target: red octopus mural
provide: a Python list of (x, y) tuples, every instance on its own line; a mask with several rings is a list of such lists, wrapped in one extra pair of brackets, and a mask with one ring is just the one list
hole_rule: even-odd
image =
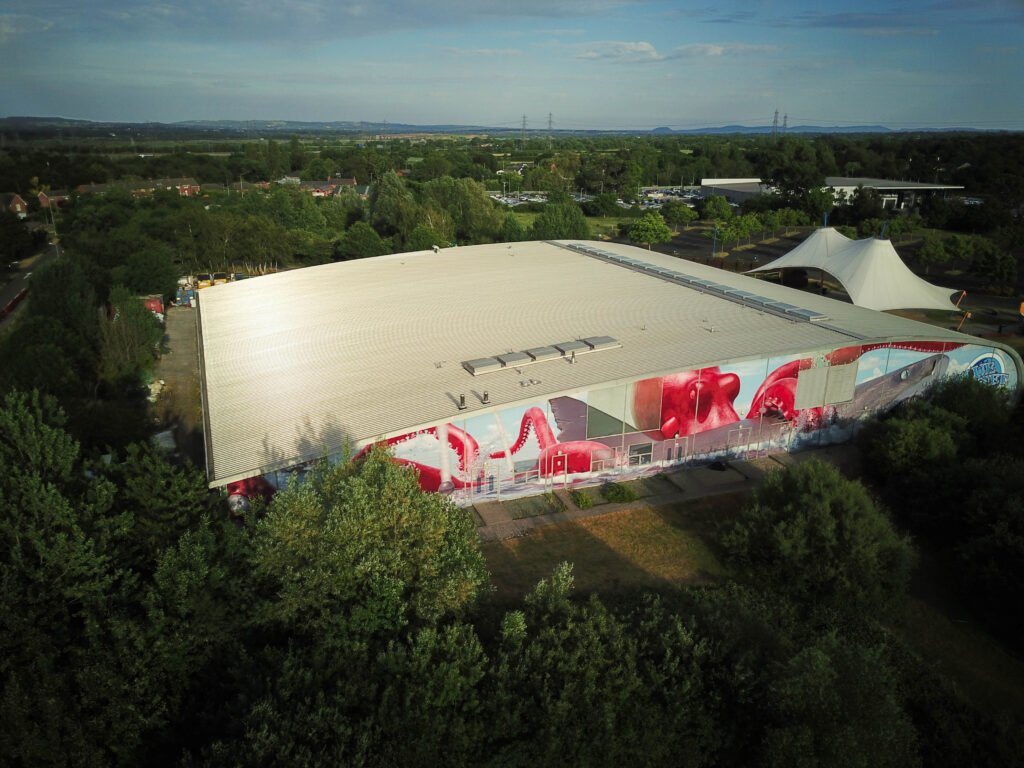
[[(712, 367), (638, 381), (632, 386), (632, 426), (625, 431), (645, 432), (652, 441), (711, 431), (743, 420), (774, 419), (810, 432), (826, 425), (836, 414), (835, 406), (796, 409), (798, 374), (816, 364), (811, 356), (784, 363), (769, 373), (758, 387), (744, 416), (738, 415), (735, 404), (741, 389), (740, 376)], [(510, 460), (535, 438), (539, 451), (532, 469), (541, 479), (613, 469), (621, 465), (616, 450), (602, 443), (583, 439), (567, 439), (561, 443), (549, 424), (544, 408), (534, 405), (523, 412), (517, 439), (508, 449), (489, 453), (486, 458)], [(380, 442), (390, 447), (431, 435), (438, 444), (439, 468), (410, 458), (394, 457), (395, 462), (417, 468), (420, 486), (427, 491), (450, 492), (457, 489), (478, 488), (484, 481), (479, 443), (472, 435), (451, 423), (395, 436)], [(947, 353), (964, 345), (929, 341), (908, 341), (849, 346), (837, 349), (823, 356), (826, 365), (835, 366), (853, 363), (869, 352), (885, 348), (933, 354)], [(562, 438), (584, 437), (588, 422), (586, 399), (566, 396), (548, 401)], [(269, 501), (275, 489), (259, 476), (228, 486), (229, 500), (242, 509), (252, 497), (262, 496)], [(422, 459), (432, 454), (428, 440), (426, 445), (408, 447), (407, 453)], [(445, 459), (449, 446), (457, 455), (457, 468), (449, 473)], [(366, 445), (354, 458), (359, 459), (372, 448)]]
[[(595, 463), (602, 467), (609, 468), (614, 465), (615, 453), (613, 449), (603, 444), (587, 440), (561, 443), (557, 441), (547, 421), (544, 411), (538, 407), (531, 407), (524, 413), (517, 442), (509, 449), (509, 455), (514, 455), (524, 446), (532, 429), (541, 450), (535, 466), (541, 477), (551, 477), (559, 475), (590, 472)], [(489, 454), (492, 459), (503, 458), (507, 455), (505, 450)]]
[[(795, 396), (799, 371), (811, 368), (813, 364), (812, 358), (804, 358), (784, 364), (768, 375), (753, 397), (746, 419), (756, 419), (761, 416), (777, 416), (793, 423), (803, 415), (803, 428), (808, 431), (820, 428), (831, 416), (835, 409), (821, 407), (799, 410), (795, 408)], [(926, 341), (860, 345), (840, 348), (825, 356), (827, 363), (832, 366), (852, 363), (868, 352), (882, 348), (886, 348), (933, 353), (940, 353), (957, 348), (963, 345)]]
[(666, 439), (716, 428), (740, 420), (732, 405), (740, 391), (740, 378), (735, 374), (721, 372), (717, 366), (694, 371), (639, 381), (634, 385), (633, 412), (638, 424), (643, 425), (657, 423), (662, 436)]
[[(419, 482), (422, 489), (428, 491), (446, 491), (456, 488), (466, 487), (468, 483), (455, 476), (443, 477), (441, 469), (414, 461), (397, 457), (392, 460), (398, 463), (416, 468), (419, 473)], [(479, 455), (479, 447), (477, 441), (463, 430), (449, 423), (443, 430), (447, 435), (447, 442), (456, 452), (459, 458), (458, 465), (460, 471), (465, 474), (476, 461)], [(424, 434), (437, 435), (439, 427), (431, 427), (426, 429), (390, 438), (377, 444), (391, 446), (402, 443)], [(373, 446), (367, 445), (357, 453), (353, 460), (361, 459)]]

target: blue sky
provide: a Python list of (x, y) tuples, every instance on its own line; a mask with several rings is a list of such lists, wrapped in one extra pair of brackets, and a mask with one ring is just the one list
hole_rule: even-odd
[(803, 0), (677, 0), (673, 2), (634, 0), (176, 0), (172, 2), (108, 0), (0, 0), (0, 115), (58, 116), (98, 120), (171, 122), (190, 119), (335, 120), (518, 127), (525, 113), (529, 129), (546, 128), (550, 112), (555, 128), (600, 129), (696, 128), (729, 124), (769, 125), (776, 109), (791, 125), (885, 125), (899, 129), (955, 126), (1024, 130), (1024, 0), (865, 0), (843, 11)]

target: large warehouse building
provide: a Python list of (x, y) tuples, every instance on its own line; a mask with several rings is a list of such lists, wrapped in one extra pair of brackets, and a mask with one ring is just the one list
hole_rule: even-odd
[(787, 451), (849, 439), (859, 420), (923, 389), (939, 377), (967, 373), (1016, 390), (1022, 375), (1021, 357), (1008, 348), (961, 334), (623, 244), (559, 241), (486, 245), (383, 256), (308, 268), (203, 289), (198, 314), (208, 479), (213, 488), (260, 475), (278, 486), (319, 458), (346, 456), (383, 439), (398, 460), (418, 468), (424, 488), (450, 493), (457, 502), (542, 492), (555, 484), (604, 482), (713, 458)]

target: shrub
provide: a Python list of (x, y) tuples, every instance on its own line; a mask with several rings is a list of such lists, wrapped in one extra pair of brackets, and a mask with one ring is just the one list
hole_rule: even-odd
[(635, 501), (638, 497), (636, 493), (632, 488), (615, 482), (611, 482), (601, 486), (601, 493), (604, 498), (610, 502), (617, 503), (622, 503)]
[(569, 493), (571, 500), (575, 506), (582, 510), (588, 509), (592, 507), (594, 503), (592, 498), (584, 491), (579, 489), (572, 489)]

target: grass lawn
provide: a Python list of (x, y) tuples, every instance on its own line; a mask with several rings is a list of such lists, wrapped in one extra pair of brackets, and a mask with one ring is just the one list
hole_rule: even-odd
[(739, 503), (722, 496), (716, 498), (627, 510), (535, 529), (530, 536), (485, 544), (481, 548), (489, 566), (499, 599), (514, 600), (526, 593), (542, 578), (550, 576), (553, 568), (563, 560), (573, 563), (578, 594), (601, 593), (640, 586), (660, 587), (682, 583), (698, 583), (725, 577), (727, 573), (706, 538), (709, 522), (715, 515), (715, 507), (722, 513)]
[(663, 475), (659, 474), (639, 478), (622, 484), (633, 489), (636, 494), (640, 498), (678, 492), (680, 488)]
[(525, 229), (531, 228), (535, 220), (540, 214), (532, 212), (521, 212), (514, 209), (511, 211), (517, 219), (520, 225)]
[(564, 502), (553, 493), (547, 493), (502, 501), (502, 506), (512, 519), (522, 519), (557, 512), (564, 511), (565, 507)]
[(586, 217), (591, 230), (592, 237), (596, 239), (602, 239), (605, 237), (613, 237), (617, 235), (619, 223), (629, 218), (624, 216), (622, 217)]

